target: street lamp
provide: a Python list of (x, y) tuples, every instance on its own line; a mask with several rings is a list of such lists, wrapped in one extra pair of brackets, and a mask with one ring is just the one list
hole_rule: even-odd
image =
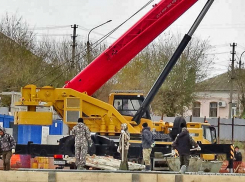
[(241, 59), (244, 52), (245, 54), (245, 51), (243, 51), (240, 57), (239, 62), (239, 69), (241, 69)]
[(89, 36), (91, 32), (91, 31), (103, 25), (112, 21), (113, 20), (108, 20), (108, 21), (101, 24), (91, 29), (88, 34), (87, 45), (87, 51), (88, 65), (90, 62), (90, 47)]

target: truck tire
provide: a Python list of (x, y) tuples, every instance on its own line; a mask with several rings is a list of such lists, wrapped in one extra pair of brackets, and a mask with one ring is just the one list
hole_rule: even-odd
[(182, 117), (176, 117), (174, 121), (173, 127), (171, 132), (170, 133), (170, 138), (171, 136), (172, 140), (175, 140), (176, 136), (180, 133), (183, 127), (186, 127), (186, 122), (184, 118)]

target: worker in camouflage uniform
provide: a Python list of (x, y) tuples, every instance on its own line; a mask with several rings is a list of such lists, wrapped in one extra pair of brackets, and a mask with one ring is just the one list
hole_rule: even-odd
[(0, 127), (0, 155), (2, 155), (3, 164), (4, 170), (10, 170), (10, 160), (13, 153), (15, 153), (16, 142), (14, 138), (9, 134), (7, 134), (4, 128)]
[[(129, 147), (130, 133), (128, 131), (128, 127), (126, 123), (122, 123), (124, 124), (121, 124), (121, 133), (119, 139), (119, 145), (117, 151), (120, 153), (122, 161), (123, 163), (124, 161), (125, 165), (123, 164), (121, 165), (123, 170), (127, 170), (129, 169), (128, 166), (128, 156), (127, 158)], [(123, 144), (124, 142), (124, 146)]]
[[(189, 132), (186, 127), (183, 127), (182, 130), (182, 132), (176, 136), (175, 140), (172, 144), (173, 149), (175, 149), (178, 151), (180, 160), (180, 172), (183, 173), (186, 171), (188, 171), (189, 162), (190, 158), (190, 149), (194, 147), (198, 149), (198, 150), (202, 150), (201, 149), (198, 145), (189, 134)], [(173, 154), (174, 156), (174, 151)]]
[(79, 170), (85, 169), (84, 167), (86, 163), (86, 156), (88, 151), (88, 147), (90, 147), (92, 146), (92, 142), (89, 129), (88, 128), (83, 122), (83, 118), (79, 118), (78, 120), (78, 124), (72, 128), (72, 133), (75, 137), (75, 156), (76, 160), (75, 163), (77, 167), (77, 169), (81, 169)]

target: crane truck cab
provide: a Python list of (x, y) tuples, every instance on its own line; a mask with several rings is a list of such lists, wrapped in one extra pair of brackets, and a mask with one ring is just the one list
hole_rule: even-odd
[[(109, 95), (109, 104), (113, 105), (117, 110), (119, 113), (125, 116), (134, 116), (141, 105), (144, 99), (144, 96), (142, 91), (133, 91), (128, 90), (124, 91), (112, 91)], [(150, 112), (149, 108), (148, 108), (142, 118), (151, 119)]]

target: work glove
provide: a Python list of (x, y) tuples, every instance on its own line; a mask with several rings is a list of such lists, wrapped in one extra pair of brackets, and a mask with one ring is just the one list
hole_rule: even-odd
[(197, 151), (201, 151), (201, 147), (199, 145), (197, 148)]
[(152, 148), (155, 146), (155, 142), (154, 141), (151, 145), (151, 149)]
[(89, 147), (92, 147), (93, 143), (91, 140), (88, 144), (89, 144)]
[(15, 152), (15, 149), (12, 149), (12, 154), (16, 153)]

